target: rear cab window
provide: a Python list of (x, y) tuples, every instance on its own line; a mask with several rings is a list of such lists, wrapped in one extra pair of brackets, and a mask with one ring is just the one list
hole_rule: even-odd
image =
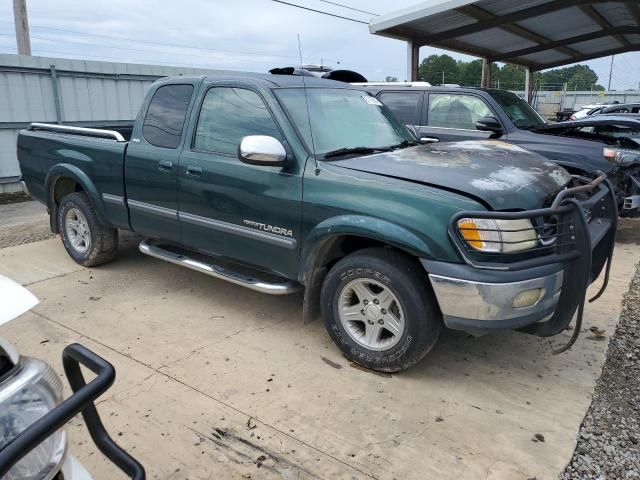
[(159, 87), (154, 94), (147, 110), (142, 129), (142, 135), (149, 144), (159, 147), (173, 149), (177, 148), (180, 144), (185, 122), (186, 115), (193, 92), (195, 86), (188, 84), (171, 84)]

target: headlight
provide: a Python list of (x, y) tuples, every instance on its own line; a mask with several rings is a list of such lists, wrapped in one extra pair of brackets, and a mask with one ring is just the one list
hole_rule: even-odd
[(605, 159), (612, 163), (623, 166), (628, 166), (634, 163), (638, 162), (640, 163), (640, 150), (630, 150), (620, 149), (605, 147), (603, 150), (603, 154)]
[(482, 252), (507, 253), (522, 251), (536, 247), (538, 243), (536, 232), (530, 220), (526, 219), (512, 220), (473, 218), (463, 218), (458, 221), (457, 226), (462, 237), (467, 244), (474, 249)]
[[(56, 372), (44, 362), (34, 359), (22, 357), (19, 363), (19, 370), (0, 385), (0, 450), (37, 420), (51, 411), (62, 399), (62, 383)], [(11, 468), (3, 480), (32, 479), (49, 479), (56, 475), (66, 453), (66, 435), (64, 430), (59, 430), (41, 442), (35, 449), (30, 452)]]

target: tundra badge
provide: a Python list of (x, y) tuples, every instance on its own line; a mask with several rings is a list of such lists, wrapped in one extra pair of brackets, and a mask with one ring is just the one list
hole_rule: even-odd
[(245, 219), (243, 222), (247, 225), (256, 228), (265, 232), (267, 232), (285, 236), (289, 237), (293, 237), (292, 230), (280, 227), (274, 226)]

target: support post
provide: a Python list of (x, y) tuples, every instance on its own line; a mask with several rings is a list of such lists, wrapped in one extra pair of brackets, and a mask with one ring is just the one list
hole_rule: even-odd
[(13, 0), (13, 5), (15, 29), (18, 54), (21, 55), (31, 55), (31, 50), (29, 30), (28, 19), (26, 5), (26, 0)]
[(482, 69), (481, 87), (486, 88), (491, 88), (491, 67), (492, 63), (487, 58), (483, 58)]
[(533, 98), (533, 94), (532, 96), (533, 91), (532, 84), (531, 79), (532, 81), (532, 72), (530, 67), (525, 68), (525, 95), (528, 103), (531, 105)]
[(407, 81), (412, 82), (418, 80), (419, 58), (419, 46), (413, 42), (407, 41)]
[(60, 93), (56, 70), (55, 65), (50, 65), (50, 70), (55, 109), (56, 117), (56, 121), (58, 124), (62, 124), (62, 115), (60, 97)]

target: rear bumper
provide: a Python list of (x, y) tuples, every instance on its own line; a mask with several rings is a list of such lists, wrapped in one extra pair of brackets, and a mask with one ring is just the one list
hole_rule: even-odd
[[(479, 272), (471, 267), (464, 265), (456, 265), (422, 260), (423, 266), (429, 272), (429, 278), (442, 313), (445, 324), (448, 328), (476, 332), (482, 332), (490, 330), (515, 329), (550, 319), (555, 312), (561, 293), (564, 276), (564, 272), (561, 267), (539, 269), (531, 269), (514, 275)], [(525, 306), (514, 306), (514, 301), (526, 294), (531, 298)]]

